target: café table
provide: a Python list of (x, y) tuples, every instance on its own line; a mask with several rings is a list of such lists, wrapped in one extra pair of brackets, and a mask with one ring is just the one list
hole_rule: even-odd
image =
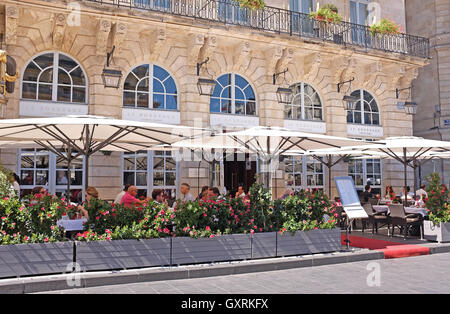
[[(405, 213), (408, 214), (419, 214), (423, 217), (426, 216), (427, 212), (427, 210), (426, 208), (414, 207), (405, 207)], [(374, 205), (372, 206), (375, 211), (379, 213), (383, 213), (384, 212), (389, 214), (389, 209), (388, 205)]]
[(75, 219), (71, 220), (67, 219), (62, 219), (57, 221), (57, 226), (63, 227), (65, 231), (83, 231), (84, 229), (84, 223), (88, 222), (86, 218), (82, 218), (80, 219)]

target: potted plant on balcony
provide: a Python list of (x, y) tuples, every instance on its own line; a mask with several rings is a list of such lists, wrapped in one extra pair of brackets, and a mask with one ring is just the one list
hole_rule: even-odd
[(342, 17), (338, 14), (338, 10), (336, 6), (332, 4), (328, 4), (316, 10), (318, 11), (308, 13), (309, 18), (317, 21), (318, 26), (316, 29), (319, 37), (326, 37), (331, 38), (330, 33), (333, 33), (332, 37), (334, 42), (340, 44), (343, 40), (343, 34), (334, 34), (331, 28), (334, 27), (328, 23), (341, 23)]
[(429, 220), (424, 221), (424, 238), (428, 240), (443, 242), (450, 242), (450, 206), (447, 202), (449, 192), (445, 186), (440, 184), (440, 176), (436, 173), (432, 173), (428, 179), (427, 177), (428, 185), (427, 191), (428, 197), (425, 203), (428, 212)]
[(332, 4), (328, 4), (315, 11), (316, 12), (311, 12), (310, 11), (309, 16), (311, 19), (315, 19), (319, 21), (330, 23), (337, 23), (341, 22), (342, 18), (338, 13), (338, 10), (336, 6)]
[(264, 0), (234, 0), (238, 2), (240, 7), (242, 8), (246, 8), (252, 10), (259, 10), (264, 9), (265, 5), (265, 4)]
[(372, 36), (377, 36), (388, 35), (399, 34), (401, 30), (401, 26), (385, 18), (382, 18), (380, 22), (376, 23), (369, 27), (369, 30)]

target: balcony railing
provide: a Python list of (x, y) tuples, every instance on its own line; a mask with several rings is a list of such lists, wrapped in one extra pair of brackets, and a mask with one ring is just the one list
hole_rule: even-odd
[(209, 21), (230, 25), (237, 25), (255, 29), (305, 38), (311, 38), (343, 45), (353, 46), (425, 58), (429, 58), (429, 39), (422, 37), (405, 34), (379, 35), (372, 36), (367, 26), (345, 22), (335, 23), (329, 23), (312, 19), (306, 14), (273, 7), (266, 7), (261, 10), (251, 10), (239, 7), (238, 3), (231, 0), (84, 0), (84, 1), (150, 11), (160, 12), (180, 16)]

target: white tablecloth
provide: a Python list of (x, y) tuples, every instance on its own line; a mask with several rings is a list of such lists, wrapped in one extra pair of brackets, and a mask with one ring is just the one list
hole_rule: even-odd
[[(405, 207), (405, 213), (408, 214), (419, 214), (423, 216), (425, 216), (427, 213), (427, 209), (425, 208), (409, 207)], [(389, 213), (389, 207), (386, 205), (372, 205), (373, 209), (377, 212), (385, 212)]]
[(81, 231), (84, 229), (84, 225), (83, 224), (88, 221), (87, 220), (86, 218), (81, 218), (83, 219), (66, 220), (62, 219), (57, 221), (57, 225), (64, 228), (67, 231)]

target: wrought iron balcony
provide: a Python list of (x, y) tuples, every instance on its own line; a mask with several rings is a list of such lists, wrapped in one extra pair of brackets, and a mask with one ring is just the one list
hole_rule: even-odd
[(405, 34), (372, 35), (367, 26), (345, 22), (335, 23), (330, 23), (309, 18), (307, 14), (271, 7), (266, 7), (261, 10), (252, 10), (241, 8), (238, 3), (231, 0), (84, 0), (84, 1), (148, 11), (160, 12), (180, 16), (209, 21), (229, 25), (237, 25), (254, 29), (282, 34), (287, 34), (293, 37), (311, 38), (346, 46), (353, 46), (424, 58), (429, 58), (429, 39), (422, 37)]

